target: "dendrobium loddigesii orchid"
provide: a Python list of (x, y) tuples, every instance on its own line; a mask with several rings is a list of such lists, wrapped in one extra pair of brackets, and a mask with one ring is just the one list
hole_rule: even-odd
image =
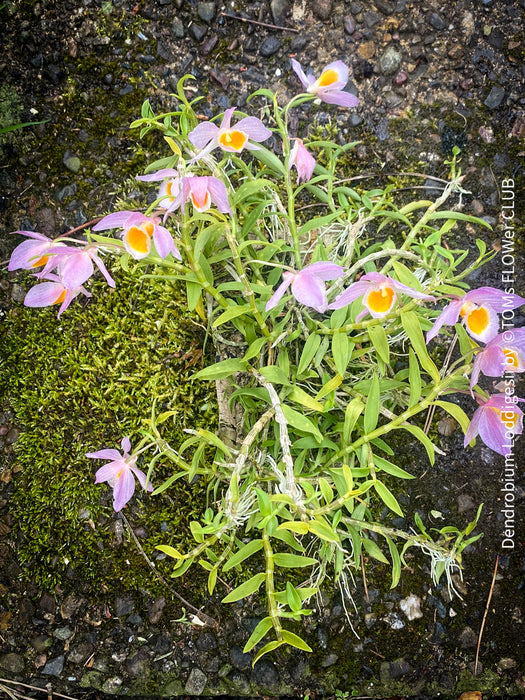
[[(123, 454), (114, 449), (105, 449), (92, 453), (86, 453), (86, 457), (94, 459), (103, 459), (111, 460), (97, 471), (95, 477), (95, 483), (108, 482), (113, 490), (113, 508), (117, 513), (127, 504), (135, 492), (135, 476), (144, 490), (146, 487), (147, 478), (145, 473), (135, 466), (137, 457), (130, 454), (131, 446), (129, 438), (125, 437), (121, 443)], [(146, 489), (151, 492), (153, 488), (149, 482)]]
[(315, 78), (313, 73), (305, 74), (299, 62), (294, 59), (291, 59), (292, 68), (299, 78), (303, 86), (308, 93), (315, 95), (322, 101), (326, 103), (339, 105), (345, 107), (356, 107), (359, 103), (359, 99), (352, 94), (343, 90), (348, 81), (349, 74), (348, 67), (341, 61), (336, 61), (329, 64), (324, 68), (319, 78)]
[(256, 150), (260, 148), (255, 144), (264, 141), (271, 136), (271, 132), (257, 117), (244, 117), (231, 128), (231, 120), (235, 107), (225, 110), (220, 127), (210, 121), (203, 122), (196, 126), (188, 135), (189, 141), (201, 151), (194, 160), (198, 159), (210, 153), (218, 147), (227, 152), (241, 153), (245, 147), (248, 150)]
[(523, 400), (504, 394), (494, 394), (475, 411), (465, 435), (464, 443), (465, 447), (478, 435), (489, 448), (504, 456), (511, 454), (512, 450), (512, 443), (514, 436), (522, 434), (523, 428), (523, 412), (517, 407), (516, 402)]
[(457, 298), (448, 304), (436, 320), (432, 328), (428, 331), (426, 339), (427, 343), (437, 335), (443, 325), (454, 325), (461, 316), (467, 332), (476, 340), (486, 343), (493, 339), (498, 334), (499, 326), (499, 320), (497, 314), (507, 310), (514, 310), (525, 303), (525, 299), (515, 294), (510, 294), (492, 287), (483, 287), (467, 292), (462, 298)]
[(62, 245), (58, 239), (52, 239), (38, 232), (26, 231), (19, 230), (12, 233), (20, 234), (34, 240), (28, 240), (19, 244), (12, 252), (8, 266), (8, 271), (23, 269), (27, 270), (43, 266), (49, 261), (49, 249)]
[(137, 211), (122, 211), (107, 215), (93, 227), (92, 231), (100, 231), (115, 228), (123, 229), (121, 235), (126, 250), (134, 259), (139, 260), (145, 257), (150, 253), (152, 239), (158, 255), (164, 259), (171, 252), (176, 259), (181, 260), (180, 252), (176, 246), (170, 233), (166, 228), (158, 224), (157, 218), (148, 217)]
[(311, 179), (316, 163), (315, 158), (308, 152), (301, 139), (297, 138), (296, 137), (294, 145), (290, 153), (289, 168), (291, 169), (295, 165), (297, 172), (297, 185), (301, 182), (306, 182)]
[(477, 384), (480, 372), (488, 376), (495, 377), (501, 376), (506, 372), (525, 372), (525, 328), (517, 328), (505, 331), (494, 338), (477, 354), (474, 360), (470, 384), (471, 389)]
[(301, 303), (313, 308), (322, 314), (327, 308), (327, 294), (324, 281), (334, 280), (342, 276), (345, 271), (340, 265), (333, 263), (320, 261), (307, 266), (300, 271), (283, 271), (283, 281), (272, 296), (266, 305), (266, 311), (273, 309), (279, 302), (290, 285), (293, 296)]
[(34, 308), (61, 304), (57, 315), (58, 317), (67, 309), (71, 302), (77, 295), (81, 293), (88, 297), (93, 296), (81, 285), (75, 288), (67, 288), (58, 275), (49, 272), (45, 277), (41, 278), (45, 281), (32, 287), (27, 293), (23, 302), (25, 306)]
[(110, 287), (115, 287), (115, 283), (97, 252), (97, 246), (92, 244), (88, 244), (79, 248), (65, 245), (49, 248), (49, 260), (46, 265), (43, 272), (40, 276), (45, 276), (47, 270), (58, 269), (58, 273), (61, 281), (67, 289), (78, 289), (94, 274), (94, 262)]
[(223, 182), (217, 178), (212, 176), (192, 176), (182, 178), (182, 189), (180, 199), (183, 205), (190, 199), (195, 210), (199, 212), (203, 212), (208, 210), (213, 202), (221, 213), (231, 213), (231, 208), (228, 199), (227, 191)]
[(435, 301), (434, 297), (420, 292), (397, 281), (388, 276), (375, 272), (370, 272), (362, 276), (359, 281), (352, 284), (328, 306), (329, 310), (339, 309), (351, 303), (363, 295), (363, 309), (355, 319), (359, 321), (368, 314), (375, 318), (381, 318), (390, 313), (396, 302), (398, 292), (414, 298), (430, 301)]

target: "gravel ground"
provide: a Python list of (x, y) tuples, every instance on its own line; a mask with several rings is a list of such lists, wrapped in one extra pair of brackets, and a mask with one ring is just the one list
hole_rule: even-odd
[[(127, 129), (147, 96), (158, 111), (170, 107), (178, 78), (191, 71), (202, 95), (201, 112), (207, 117), (231, 105), (244, 106), (249, 92), (268, 85), (285, 97), (299, 88), (288, 59), (293, 56), (312, 69), (341, 58), (351, 67), (350, 90), (360, 96), (360, 106), (351, 112), (332, 108), (342, 140), (360, 139), (358, 172), (373, 173), (381, 185), (406, 168), (424, 175), (408, 182), (432, 190), (431, 177), (445, 176), (444, 157), (454, 143), (461, 146), (469, 191), (463, 210), (486, 218), (495, 228), (486, 241), (498, 249), (502, 233), (500, 193), (503, 180), (514, 180), (516, 194), (523, 185), (524, 113), (522, 24), (525, 2), (498, 0), (444, 2), (399, 0), (229, 3), (174, 0), (18, 2), (2, 5), (4, 49), (0, 58), (0, 74), (9, 92), (11, 108), (23, 121), (46, 119), (46, 123), (0, 142), (0, 231), (3, 260), (12, 246), (6, 232), (23, 227), (54, 234), (82, 224), (107, 210), (124, 179), (126, 194), (133, 196), (132, 177), (140, 171), (155, 145), (147, 141), (137, 150), (136, 136)], [(524, 694), (524, 616), (523, 485), (516, 481), (517, 529), (515, 550), (502, 550), (501, 484), (502, 460), (484, 447), (464, 453), (460, 432), (444, 422), (440, 426), (446, 453), (405, 495), (406, 510), (439, 511), (447, 521), (467, 523), (479, 502), (486, 503), (480, 526), (485, 535), (465, 556), (464, 583), (456, 581), (464, 598), (451, 600), (443, 586), (430, 586), (417, 575), (405, 574), (399, 590), (389, 592), (372, 577), (367, 596), (361, 582), (356, 583), (355, 599), (361, 614), (354, 620), (359, 639), (346, 627), (339, 594), (328, 591), (304, 627), (315, 654), (282, 654), (251, 667), (250, 657), (241, 653), (243, 642), (263, 611), (246, 603), (224, 612), (213, 597), (205, 611), (220, 620), (217, 628), (196, 629), (176, 620), (181, 610), (169, 596), (153, 598), (144, 591), (109, 591), (97, 602), (82, 594), (81, 581), (50, 592), (20, 582), (6, 483), (0, 479), (0, 676), (81, 698), (92, 692), (136, 696), (202, 695), (295, 697), (333, 695), (336, 689), (366, 696), (457, 697), (462, 691), (481, 690), (484, 697)], [(18, 433), (15, 416), (5, 410), (0, 416), (0, 445), (5, 464), (11, 464)], [(0, 295), (3, 307), (20, 303), (23, 292), (12, 276), (2, 276)], [(499, 566), (474, 676), (474, 658), (497, 555)], [(502, 282), (499, 256), (474, 282), (497, 285)], [(327, 122), (329, 110), (314, 108), (304, 111), (298, 123)], [(516, 287), (523, 289), (523, 242), (518, 239)], [(424, 459), (412, 448), (406, 456), (409, 471)], [(410, 621), (403, 609), (412, 602), (422, 615)], [(466, 231), (464, 244), (473, 247), (477, 232)], [(516, 199), (516, 223), (522, 221), (521, 201)], [(5, 93), (0, 92), (0, 120), (5, 109)]]

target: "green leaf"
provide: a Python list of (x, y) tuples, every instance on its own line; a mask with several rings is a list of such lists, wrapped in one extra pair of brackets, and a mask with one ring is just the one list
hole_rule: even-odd
[(337, 371), (342, 376), (344, 376), (351, 352), (350, 343), (347, 335), (341, 331), (333, 335), (332, 342), (332, 353)]
[(401, 559), (398, 551), (396, 546), (390, 538), (386, 536), (385, 540), (386, 539), (389, 549), (392, 560), (392, 578), (391, 589), (396, 587), (399, 581), (401, 573)]
[(291, 392), (287, 395), (287, 399), (289, 399), (304, 406), (309, 409), (314, 411), (323, 412), (324, 408), (323, 404), (322, 404), (298, 386), (294, 386)]
[(267, 381), (273, 384), (277, 384), (290, 385), (289, 377), (283, 372), (281, 368), (275, 365), (270, 365), (259, 369), (260, 372)]
[(409, 270), (401, 263), (397, 261), (393, 261), (392, 264), (394, 270), (396, 274), (397, 279), (403, 284), (417, 291), (421, 291), (421, 286), (420, 282), (414, 274)]
[(420, 369), (418, 361), (413, 349), (409, 347), (409, 374), (408, 376), (410, 388), (410, 395), (408, 408), (410, 408), (417, 404), (421, 396), (421, 392), (422, 386)]
[(249, 304), (245, 304), (240, 306), (233, 305), (218, 316), (216, 320), (213, 322), (212, 327), (217, 327), (231, 320), (247, 313), (251, 313), (251, 308)]
[(433, 465), (435, 461), (435, 449), (434, 445), (430, 439), (423, 430), (419, 427), (408, 423), (405, 423), (398, 427), (409, 432), (417, 438), (424, 446), (426, 451), (429, 458), (430, 463)]
[(301, 535), (306, 534), (309, 530), (309, 526), (307, 522), (299, 521), (285, 521), (280, 524), (277, 529), (282, 531), (282, 529), (291, 531)]
[(440, 381), (440, 377), (439, 372), (428, 354), (423, 334), (417, 314), (411, 310), (407, 312), (401, 312), (401, 319), (404, 330), (409, 338), (422, 366), (428, 373), (436, 383)]
[(282, 405), (283, 412), (288, 423), (294, 428), (303, 432), (311, 433), (316, 439), (321, 444), (323, 437), (316, 425), (305, 415), (291, 408), (287, 404)]
[(377, 374), (375, 374), (372, 380), (369, 393), (367, 397), (364, 416), (364, 429), (365, 433), (369, 433), (373, 431), (377, 425), (379, 414), (380, 395), (379, 384), (379, 378)]
[(368, 555), (381, 562), (388, 564), (388, 559), (384, 555), (379, 547), (374, 541), (367, 538), (363, 538), (363, 546)]
[(318, 400), (325, 397), (340, 386), (343, 380), (342, 375), (338, 373), (325, 384), (323, 386), (319, 391), (315, 398)]
[(444, 219), (458, 221), (465, 221), (476, 225), (480, 225), (492, 230), (492, 226), (486, 221), (480, 218), (464, 214), (460, 212), (448, 211), (439, 211), (432, 214), (429, 218), (429, 220), (436, 219)]
[(255, 575), (229, 593), (222, 601), (222, 603), (226, 603), (235, 602), (251, 595), (257, 591), (265, 579), (266, 575), (264, 572)]
[(379, 357), (387, 364), (389, 364), (390, 358), (389, 345), (388, 338), (382, 325), (377, 325), (369, 327), (368, 332), (369, 337)]
[(422, 208), (427, 208), (435, 204), (429, 200), (417, 200), (419, 201), (412, 202), (406, 205), (399, 210), (401, 214), (405, 215), (412, 212)]
[(378, 495), (388, 508), (400, 516), (405, 517), (396, 499), (389, 489), (380, 481), (376, 480), (374, 483), (374, 487)]
[[(282, 640), (277, 640), (270, 642), (260, 649), (254, 658), (252, 664), (253, 667), (261, 657), (267, 653), (274, 650), (285, 643), (285, 639), (280, 639)], [(254, 153), (258, 153), (258, 151), (254, 151)]]
[(215, 380), (225, 378), (230, 376), (236, 372), (242, 371), (246, 371), (246, 367), (244, 363), (234, 357), (230, 359), (227, 359), (198, 371), (194, 376), (196, 379), (205, 380)]
[(273, 557), (275, 565), (284, 568), (298, 568), (315, 565), (319, 562), (314, 558), (288, 553), (275, 553)]
[(293, 612), (299, 611), (302, 607), (302, 601), (300, 596), (295, 588), (290, 581), (287, 581), (286, 586), (286, 598), (288, 605)]
[(202, 288), (200, 284), (195, 282), (187, 281), (186, 284), (186, 288), (188, 308), (191, 311), (195, 310), (201, 299), (201, 292)]
[(250, 344), (243, 358), (242, 358), (244, 362), (258, 356), (260, 352), (265, 345), (269, 341), (264, 337), (259, 337)]
[(348, 446), (352, 441), (351, 436), (356, 423), (365, 406), (359, 397), (355, 397), (347, 406), (345, 413), (345, 418), (343, 430), (343, 440)]
[(464, 411), (457, 405), (448, 401), (435, 400), (432, 404), (440, 407), (448, 413), (458, 422), (462, 429), (465, 435), (470, 424), (470, 420)]
[(269, 616), (262, 619), (257, 625), (246, 643), (242, 653), (247, 653), (256, 646), (257, 643), (263, 639), (263, 638), (272, 627), (272, 621)]
[(193, 556), (182, 563), (171, 573), (171, 578), (176, 578), (181, 576), (189, 569), (193, 562)]
[(340, 538), (329, 525), (319, 520), (310, 520), (308, 523), (308, 528), (311, 533), (317, 535), (321, 539), (330, 542), (336, 543), (340, 544)]
[(342, 213), (339, 210), (330, 214), (324, 216), (311, 218), (299, 229), (298, 234), (299, 237), (303, 236), (307, 233), (314, 229), (323, 227), (330, 223)]
[(200, 427), (197, 431), (198, 435), (204, 438), (208, 443), (213, 445), (222, 451), (226, 456), (231, 457), (231, 451), (223, 441), (216, 435), (210, 431), (209, 431)]
[(218, 573), (218, 571), (216, 567), (215, 567), (210, 570), (207, 583), (208, 591), (210, 595), (212, 595), (216, 585)]
[(295, 647), (301, 650), (308, 652), (312, 652), (312, 648), (303, 640), (297, 635), (287, 630), (282, 629), (282, 637), (285, 642), (291, 646)]
[(298, 375), (302, 374), (309, 366), (317, 351), (321, 342), (321, 338), (319, 334), (313, 332), (307, 339), (303, 348), (300, 359), (297, 371)]
[(373, 460), (377, 468), (398, 478), (407, 479), (411, 479), (415, 478), (415, 477), (401, 468), (385, 459), (374, 454)]
[(155, 547), (169, 556), (176, 559), (181, 560), (184, 558), (176, 549), (168, 545), (158, 545)]
[(323, 477), (319, 477), (319, 486), (324, 499), (327, 504), (331, 503), (333, 499), (333, 490), (328, 481)]
[(256, 539), (249, 542), (239, 549), (226, 563), (223, 567), (223, 571), (227, 571), (233, 568), (263, 548), (263, 541), (260, 539)]

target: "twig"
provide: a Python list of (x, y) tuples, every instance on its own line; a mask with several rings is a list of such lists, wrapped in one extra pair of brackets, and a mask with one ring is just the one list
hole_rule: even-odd
[(368, 590), (365, 571), (363, 554), (361, 552), (361, 563), (362, 575), (364, 587), (365, 594), (367, 602), (370, 603), (369, 593)]
[(100, 216), (72, 229), (67, 232), (67, 235), (69, 235), (97, 223), (98, 222), (104, 217)]
[[(49, 692), (47, 688), (38, 687), (21, 682), (3, 678), (0, 678), (0, 683), (8, 683), (12, 684), (16, 686), (21, 686), (33, 690), (44, 692)], [(54, 691), (52, 691), (52, 694), (57, 697), (63, 698), (66, 700), (76, 700), (70, 696), (64, 695)], [(6, 692), (8, 692), (8, 688), (1, 688)], [(12, 692), (17, 692), (16, 690)]]
[(482, 621), (477, 644), (475, 661), (474, 668), (474, 675), (477, 675), (477, 671), (479, 654), (481, 641), (485, 623), (489, 608), (492, 596), (495, 583), (496, 577), (499, 561), (499, 553), (496, 557), (496, 560), (492, 580), (488, 598), (485, 610)]
[(170, 592), (174, 595), (186, 606), (196, 614), (196, 615), (206, 626), (217, 627), (217, 621), (199, 610), (185, 599), (175, 590), (169, 584), (157, 570), (154, 563), (149, 559), (138, 539), (132, 529), (130, 524), (125, 515), (121, 513), (121, 517), (128, 528), (131, 535), (137, 547), (156, 577), (167, 587)]
[(228, 18), (237, 20), (243, 22), (252, 24), (272, 29), (283, 31), (289, 31), (295, 33), (299, 33), (299, 30), (294, 28), (284, 27), (254, 20), (241, 17), (225, 12), (221, 12), (221, 15)]

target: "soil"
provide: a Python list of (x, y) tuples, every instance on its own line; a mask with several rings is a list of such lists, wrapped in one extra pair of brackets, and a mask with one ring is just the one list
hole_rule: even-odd
[[(336, 0), (217, 3), (180, 0), (18, 1), (0, 3), (3, 44), (0, 72), (8, 93), (0, 93), (0, 110), (10, 108), (16, 120), (46, 122), (0, 139), (0, 251), (5, 261), (16, 240), (8, 232), (27, 228), (55, 236), (110, 210), (117, 196), (136, 197), (134, 178), (160, 147), (157, 139), (142, 140), (128, 128), (147, 97), (156, 111), (171, 109), (177, 82), (185, 73), (193, 74), (206, 118), (234, 104), (244, 109), (249, 92), (268, 85), (285, 98), (299, 88), (289, 60), (292, 56), (312, 69), (341, 58), (351, 67), (351, 90), (360, 96), (357, 110), (312, 107), (301, 112), (296, 126), (302, 136), (314, 119), (322, 126), (335, 117), (340, 140), (361, 140), (354, 166), (356, 175), (373, 175), (379, 186), (394, 181), (402, 196), (431, 195), (453, 145), (460, 145), (467, 195), (462, 210), (482, 217), (494, 226), (489, 235), (467, 228), (456, 243), (473, 250), (478, 236), (499, 251), (503, 232), (501, 192), (515, 192), (515, 289), (522, 289), (525, 269), (521, 202), (525, 124), (523, 30), (524, 0), (461, 0), (446, 4), (433, 0), (379, 0), (347, 2)], [(218, 595), (204, 601), (203, 609), (218, 625), (204, 628), (189, 625), (169, 588), (154, 597), (146, 588), (123, 590), (119, 582), (96, 598), (86, 593), (81, 579), (65, 581), (48, 591), (26, 581), (16, 556), (21, 534), (10, 516), (9, 497), (17, 481), (0, 478), (0, 677), (0, 696), (43, 697), (40, 689), (82, 698), (114, 694), (155, 697), (203, 695), (292, 697), (349, 696), (457, 697), (464, 691), (481, 691), (484, 698), (525, 694), (524, 602), (525, 564), (522, 472), (512, 483), (516, 509), (512, 546), (504, 547), (503, 460), (482, 445), (464, 452), (461, 432), (442, 415), (439, 431), (443, 454), (430, 469), (415, 445), (400, 446), (405, 468), (419, 476), (400, 500), (409, 514), (417, 510), (431, 528), (446, 520), (464, 527), (484, 502), (478, 529), (485, 535), (465, 552), (463, 578), (455, 583), (462, 597), (451, 599), (444, 585), (431, 585), (424, 559), (409, 560), (399, 588), (392, 592), (381, 568), (367, 570), (367, 591), (359, 580), (354, 587), (356, 637), (345, 623), (339, 592), (327, 590), (304, 630), (315, 654), (281, 652), (251, 668), (251, 658), (241, 652), (244, 640), (264, 611), (255, 602), (225, 610)], [(0, 477), (16, 463), (16, 443), (22, 427), (9, 409), (6, 396), (0, 428), (1, 454)], [(469, 282), (501, 287), (503, 259), (500, 254)], [(3, 311), (21, 303), (15, 275), (3, 273), (0, 290)], [(422, 617), (409, 621), (399, 606), (412, 593), (420, 600)], [(523, 464), (523, 443), (516, 443), (516, 470)], [(518, 327), (525, 320), (518, 312), (513, 320)]]

